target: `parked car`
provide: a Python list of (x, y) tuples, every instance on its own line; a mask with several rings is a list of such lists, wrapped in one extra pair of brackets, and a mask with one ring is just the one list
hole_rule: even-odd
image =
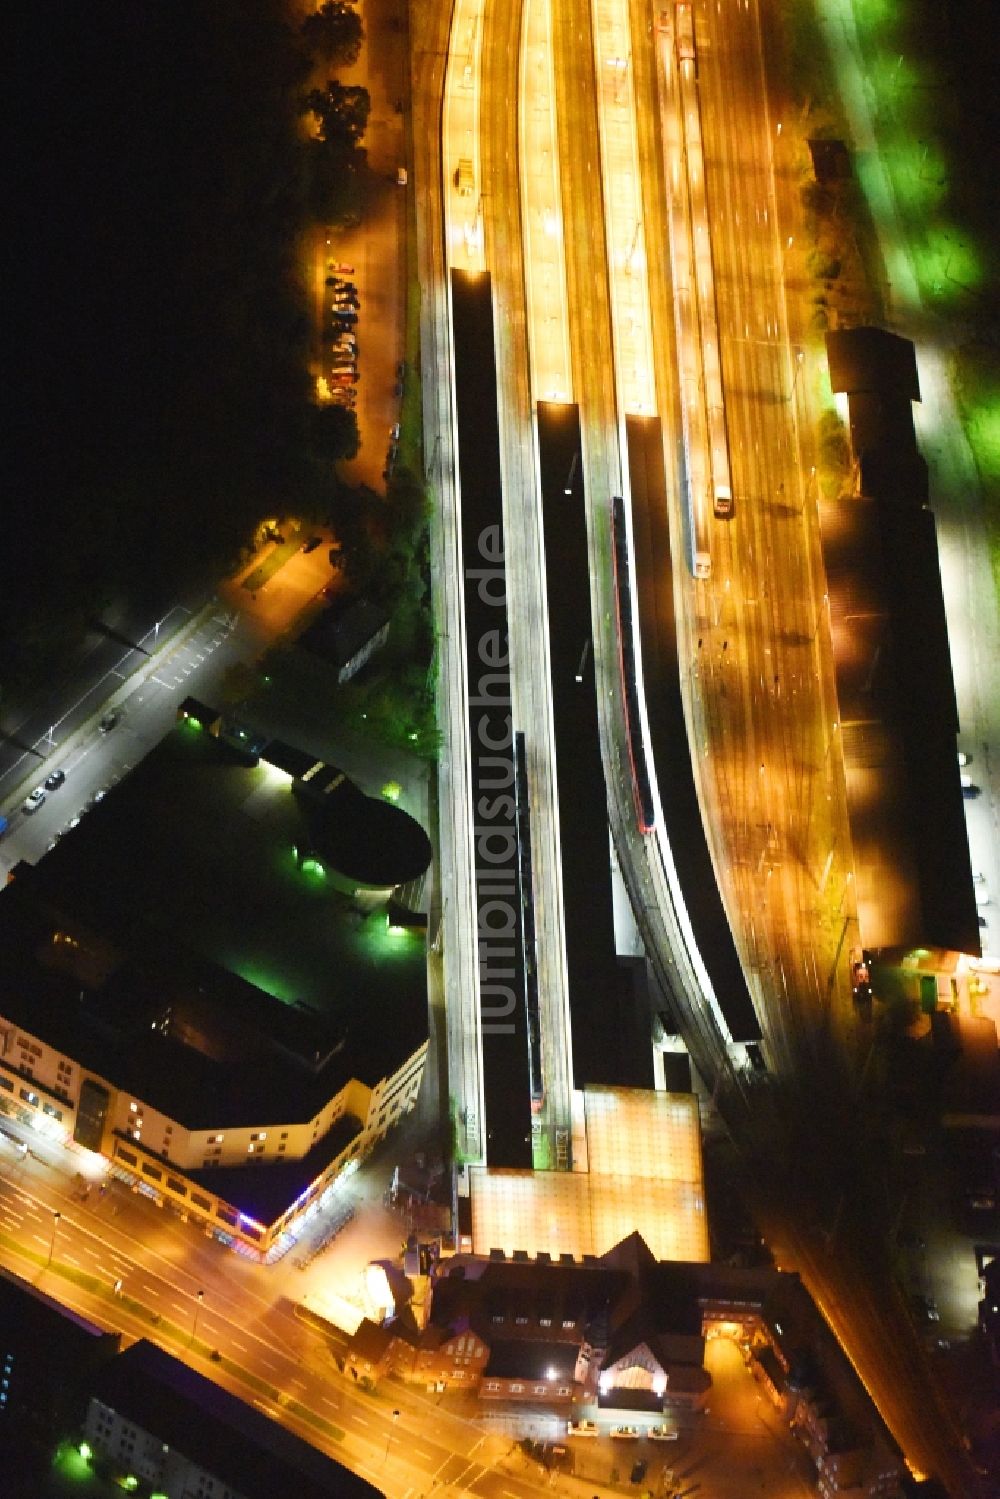
[(121, 715), (119, 710), (111, 710), (102, 717), (99, 723), (99, 729), (102, 734), (108, 734), (117, 726), (120, 721)]
[(46, 799), (46, 793), (43, 787), (40, 786), (33, 789), (24, 800), (23, 805), (23, 811), (27, 814), (31, 814), (38, 810), (44, 803)]
[(611, 1430), (610, 1435), (612, 1439), (625, 1440), (637, 1440), (640, 1435), (638, 1427), (630, 1425), (622, 1425), (616, 1427)]
[(571, 1420), (567, 1422), (567, 1436), (597, 1437), (598, 1431), (596, 1423), (592, 1420), (584, 1419), (576, 1422)]
[(64, 769), (58, 768), (51, 772), (45, 779), (44, 784), (44, 788), (48, 791), (53, 791), (61, 787), (64, 783), (66, 778)]
[(655, 1441), (674, 1441), (678, 1440), (680, 1433), (676, 1427), (671, 1427), (665, 1424), (661, 1424), (649, 1428), (646, 1434), (649, 1439)]
[(354, 272), (354, 266), (329, 260), (327, 261), (328, 269), (335, 273), (346, 275), (352, 275)]
[(981, 788), (972, 782), (970, 777), (965, 774), (960, 774), (960, 781), (963, 798), (971, 799), (977, 798), (981, 793)]
[(319, 536), (311, 536), (305, 542), (302, 547), (302, 552), (307, 555), (317, 549), (322, 543), (322, 538)]
[(913, 1294), (910, 1299), (914, 1311), (928, 1321), (935, 1322), (940, 1321), (940, 1315), (937, 1307), (933, 1300), (922, 1294)]

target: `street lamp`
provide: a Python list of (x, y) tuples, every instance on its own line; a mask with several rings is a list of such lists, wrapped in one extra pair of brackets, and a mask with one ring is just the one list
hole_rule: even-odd
[(48, 1257), (47, 1262), (47, 1267), (51, 1265), (54, 1251), (54, 1247), (57, 1229), (62, 1215), (59, 1210), (53, 1210), (53, 1224)]
[[(390, 1427), (387, 1438), (386, 1451), (384, 1461), (385, 1463), (388, 1458), (394, 1428)], [(393, 1423), (398, 1420), (400, 1413), (400, 1409), (395, 1409), (391, 1412)]]
[(793, 378), (790, 393), (787, 399), (789, 403), (793, 401), (795, 396), (797, 383), (804, 361), (805, 355), (803, 349), (797, 349), (795, 353), (795, 365)]
[(205, 1291), (200, 1289), (197, 1293), (193, 1319), (191, 1339), (192, 1343), (195, 1337), (198, 1321), (199, 1314), (204, 1301)]

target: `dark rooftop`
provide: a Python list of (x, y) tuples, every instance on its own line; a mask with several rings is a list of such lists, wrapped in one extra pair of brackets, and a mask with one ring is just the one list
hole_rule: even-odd
[(825, 335), (832, 390), (850, 395), (864, 391), (895, 390), (909, 402), (921, 400), (914, 345), (911, 341), (883, 329), (872, 327), (862, 327), (851, 329), (830, 331)]
[(484, 1377), (514, 1378), (573, 1381), (577, 1355), (577, 1343), (516, 1340), (491, 1341), (489, 1360), (483, 1372)]
[(820, 506), (824, 562), (827, 576), (863, 941), (870, 948), (897, 948), (914, 945), (979, 953), (979, 934), (957, 757), (958, 717), (933, 513), (927, 507), (926, 469), (915, 445), (911, 403), (918, 393), (912, 344), (876, 328), (827, 335), (833, 388), (848, 390), (853, 449), (861, 461), (862, 496), (846, 496)]
[(297, 1159), (270, 1160), (260, 1166), (242, 1165), (202, 1170), (184, 1169), (185, 1178), (213, 1192), (262, 1223), (270, 1224), (304, 1193), (309, 1186), (362, 1129), (351, 1116), (344, 1114), (305, 1155)]
[(113, 1410), (178, 1451), (248, 1499), (273, 1499), (279, 1495), (295, 1495), (297, 1499), (376, 1499), (382, 1492), (264, 1415), (148, 1342), (140, 1341), (109, 1363), (98, 1375), (92, 1393)]
[(427, 1035), (424, 943), (417, 935), (390, 932), (385, 911), (364, 918), (322, 875), (299, 868), (290, 849), (298, 824), (298, 801), (277, 771), (237, 763), (223, 745), (192, 728), (177, 729), (34, 868), (21, 864), (14, 882), (0, 892), (0, 994), (5, 1013), (90, 1068), (197, 1129), (256, 1118), (308, 1119), (350, 1076), (372, 1085), (418, 1048)]
[(388, 623), (388, 614), (372, 601), (362, 598), (345, 602), (335, 602), (320, 615), (299, 638), (299, 644), (341, 668), (347, 666), (354, 658)]

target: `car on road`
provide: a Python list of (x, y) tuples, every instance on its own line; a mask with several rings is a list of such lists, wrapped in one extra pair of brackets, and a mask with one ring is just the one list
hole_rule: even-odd
[(596, 1423), (592, 1420), (583, 1419), (575, 1422), (571, 1420), (567, 1422), (567, 1436), (597, 1437), (598, 1431)]
[(661, 1424), (652, 1427), (647, 1430), (646, 1434), (649, 1439), (655, 1441), (663, 1441), (667, 1442), (679, 1440), (680, 1431), (675, 1427), (672, 1427), (665, 1424)]
[(981, 789), (978, 785), (974, 784), (969, 776), (965, 774), (960, 774), (960, 781), (963, 798), (972, 799), (979, 797), (981, 793)]
[(304, 543), (302, 547), (302, 552), (307, 555), (317, 549), (322, 543), (322, 538), (319, 536), (310, 536)]
[(958, 763), (960, 767), (966, 767), (970, 762), (970, 756), (966, 753), (962, 751), (958, 751)]
[(329, 271), (342, 275), (350, 275), (354, 274), (354, 267), (350, 265), (329, 260), (327, 263)]
[(38, 810), (44, 803), (46, 799), (46, 792), (44, 788), (40, 786), (33, 789), (24, 800), (23, 807), (23, 811), (27, 814), (31, 814)]
[(44, 788), (48, 791), (53, 791), (62, 786), (66, 778), (64, 769), (58, 768), (51, 772), (45, 779), (44, 784)]
[(398, 443), (400, 435), (400, 423), (396, 422), (390, 427), (389, 436), (391, 443)]
[(120, 721), (121, 715), (119, 710), (111, 710), (102, 717), (99, 723), (99, 729), (102, 734), (108, 734), (117, 726)]
[(870, 978), (870, 972), (866, 957), (863, 951), (855, 948), (852, 952), (851, 969), (852, 992), (855, 1002), (864, 1002), (870, 1000), (872, 992)]
[(733, 498), (731, 488), (724, 484), (716, 484), (714, 494), (714, 514), (716, 518), (727, 519), (731, 518), (733, 514)]

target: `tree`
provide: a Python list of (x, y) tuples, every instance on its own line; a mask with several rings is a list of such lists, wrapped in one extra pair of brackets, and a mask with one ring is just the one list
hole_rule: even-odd
[(348, 227), (360, 223), (362, 215), (361, 173), (366, 161), (366, 153), (363, 148), (347, 146), (322, 140), (308, 142), (309, 206), (314, 217), (324, 223)]
[(328, 61), (335, 60), (350, 64), (357, 61), (364, 37), (364, 32), (360, 18), (355, 10), (341, 0), (328, 0), (304, 20), (300, 31), (309, 49)]
[(315, 457), (321, 461), (332, 462), (342, 459), (353, 459), (358, 452), (360, 441), (355, 413), (338, 404), (324, 404), (311, 407), (309, 441)]
[(358, 145), (364, 134), (370, 111), (370, 95), (364, 87), (341, 84), (336, 80), (328, 80), (326, 90), (314, 89), (305, 98), (305, 108), (319, 119), (322, 139), (332, 144)]

